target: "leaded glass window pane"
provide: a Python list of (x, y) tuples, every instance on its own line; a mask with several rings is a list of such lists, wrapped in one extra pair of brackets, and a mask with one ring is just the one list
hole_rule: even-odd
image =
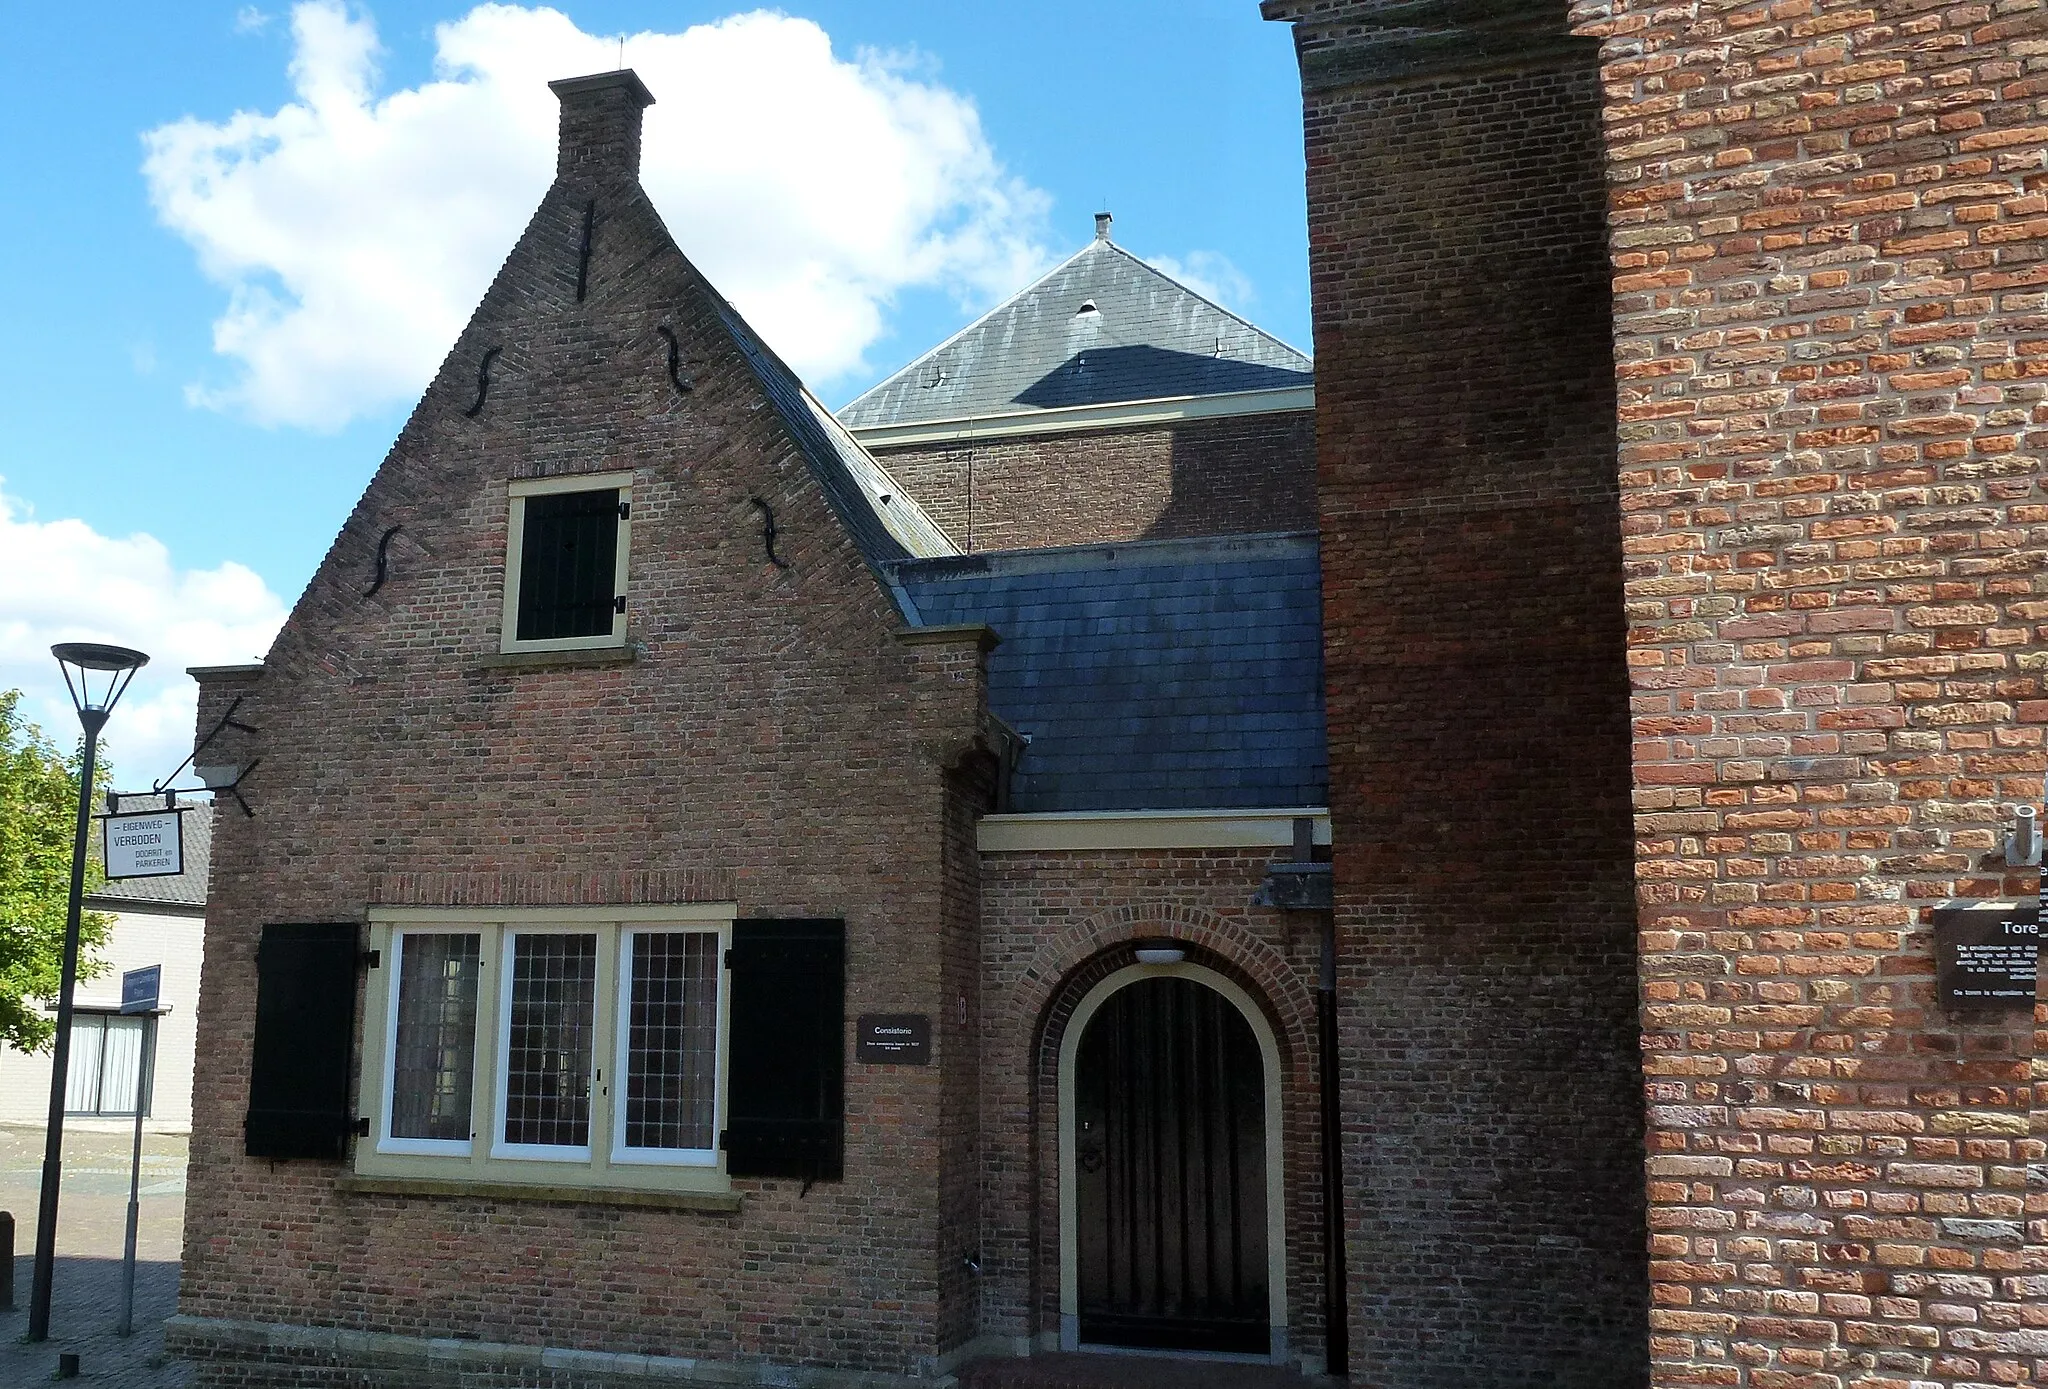
[(507, 1144), (583, 1147), (588, 1146), (598, 938), (593, 934), (525, 933), (513, 936), (503, 1138)]
[(624, 1139), (626, 1148), (708, 1150), (713, 1146), (715, 1115), (719, 969), (718, 934), (700, 932), (637, 932), (632, 935), (627, 1027), (626, 1101)]
[(467, 1141), (470, 1137), (476, 1018), (480, 967), (480, 935), (452, 933), (406, 933), (399, 938), (399, 975), (390, 1130), (392, 1138)]

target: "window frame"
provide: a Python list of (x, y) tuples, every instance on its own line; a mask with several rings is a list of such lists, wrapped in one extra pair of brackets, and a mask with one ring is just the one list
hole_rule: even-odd
[[(356, 1141), (353, 1166), (359, 1176), (622, 1189), (730, 1192), (725, 1153), (716, 1145), (727, 1111), (730, 1058), (730, 971), (725, 962), (738, 909), (734, 903), (692, 903), (666, 906), (576, 908), (373, 908), (370, 912), (371, 946), (379, 958), (368, 974), (357, 1112), (370, 1118), (370, 1137)], [(635, 933), (696, 932), (713, 935), (717, 970), (712, 1146), (709, 1150), (626, 1149), (623, 1140), (628, 1033), (629, 950)], [(510, 1040), (509, 1005), (515, 936), (524, 934), (576, 934), (597, 936), (588, 1148), (504, 1143), (505, 1069)], [(425, 934), (477, 934), (479, 954), (469, 1140), (392, 1139), (398, 995), (405, 938)]]
[[(382, 1100), (372, 1127), (378, 1153), (470, 1158), (475, 1138), (458, 1140), (403, 1138), (391, 1134), (396, 1109), (392, 1101), (396, 1079), (397, 1031), (400, 1014), (399, 998), (403, 977), (403, 944), (408, 937), (439, 935), (478, 935), (479, 959), (474, 1024), (480, 1034), (484, 1007), (483, 931), (477, 927), (460, 927), (445, 929), (392, 930), (384, 947), (391, 964), (386, 988), (382, 1075), (379, 1092)], [(476, 1054), (481, 1038), (472, 1036), (471, 1119), (475, 1119), (477, 1078)]]
[(631, 524), (630, 508), (634, 475), (630, 470), (510, 480), (507, 485), (507, 531), (500, 638), (500, 653), (595, 650), (620, 647), (626, 645), (628, 612), (615, 610), (610, 632), (580, 637), (519, 639), (517, 635), (526, 524), (526, 502), (529, 497), (613, 489), (628, 513), (618, 517), (613, 586), (614, 597), (627, 596)]
[(629, 1010), (633, 940), (640, 934), (675, 934), (673, 926), (633, 923), (619, 928), (615, 958), (615, 1022), (611, 1048), (620, 1098), (611, 1107), (610, 1162), (621, 1165), (719, 1167), (723, 1160), (719, 1140), (725, 1117), (725, 1091), (730, 1060), (727, 1039), (729, 1020), (729, 968), (724, 964), (726, 950), (732, 945), (730, 928), (721, 934), (714, 948), (717, 971), (717, 1016), (714, 1062), (715, 1077), (709, 1147), (700, 1149), (666, 1149), (629, 1146), (625, 1141), (628, 1107), (625, 1087), (629, 1079), (631, 1020)]

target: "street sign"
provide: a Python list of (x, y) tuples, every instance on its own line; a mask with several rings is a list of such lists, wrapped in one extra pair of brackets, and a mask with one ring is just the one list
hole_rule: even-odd
[(120, 1012), (124, 1014), (154, 1013), (159, 1010), (160, 997), (161, 965), (153, 965), (124, 972), (122, 979), (122, 998)]
[(182, 873), (182, 818), (178, 811), (153, 811), (103, 817), (103, 856), (109, 880), (176, 875)]

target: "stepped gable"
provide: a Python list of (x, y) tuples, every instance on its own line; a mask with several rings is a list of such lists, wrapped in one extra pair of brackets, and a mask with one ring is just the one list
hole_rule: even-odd
[(1152, 400), (1223, 395), (1313, 386), (1311, 358), (1198, 294), (1109, 240), (1107, 214), (1098, 216), (1098, 235), (1086, 246), (1018, 294), (857, 398), (838, 413), (842, 424), (857, 430), (943, 421), (1023, 415), (1068, 408)]

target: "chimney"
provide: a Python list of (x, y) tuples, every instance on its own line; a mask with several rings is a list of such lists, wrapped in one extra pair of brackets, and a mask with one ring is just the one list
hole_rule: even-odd
[(637, 180), (640, 165), (642, 112), (655, 99), (632, 69), (552, 81), (549, 85), (561, 102), (557, 179), (576, 178), (593, 181), (623, 176)]
[(1095, 229), (1095, 239), (1109, 241), (1112, 222), (1112, 215), (1108, 212), (1099, 212), (1094, 215)]

